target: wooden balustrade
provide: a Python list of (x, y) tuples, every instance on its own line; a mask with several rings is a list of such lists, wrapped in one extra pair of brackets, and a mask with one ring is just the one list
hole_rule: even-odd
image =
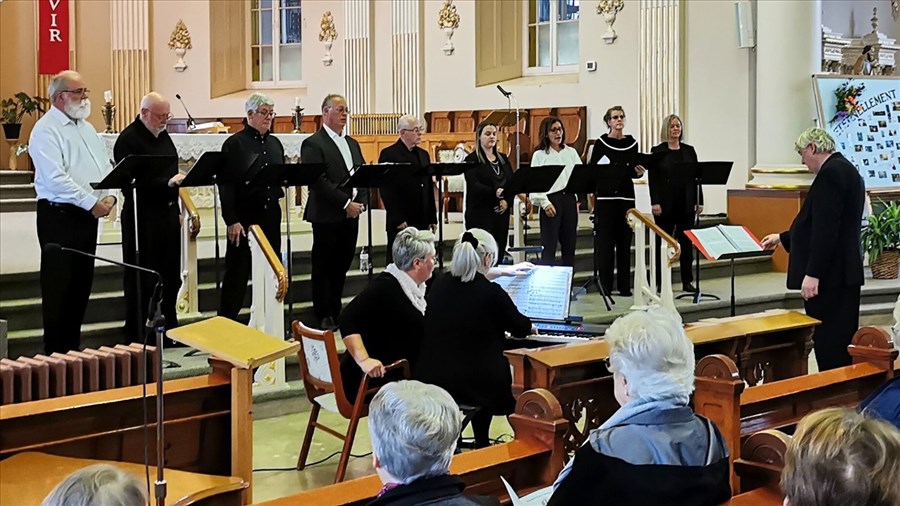
[[(657, 304), (677, 315), (672, 286), (672, 267), (680, 256), (680, 247), (677, 241), (664, 231), (637, 209), (629, 209), (626, 215), (626, 220), (634, 231), (635, 235), (635, 248), (634, 295), (633, 309), (643, 309), (652, 304)], [(644, 253), (649, 245), (649, 280), (648, 277), (647, 258)], [(657, 296), (656, 277), (661, 279), (661, 288)], [(662, 243), (659, 250), (654, 246), (658, 239)], [(667, 260), (664, 262), (658, 261), (658, 255)], [(662, 272), (657, 276), (657, 268)]]
[(185, 316), (192, 316), (199, 315), (199, 295), (197, 239), (201, 228), (201, 221), (198, 209), (194, 203), (187, 188), (181, 188), (179, 192), (181, 211), (181, 273), (180, 277), (182, 283), (177, 296), (176, 309), (179, 314)]

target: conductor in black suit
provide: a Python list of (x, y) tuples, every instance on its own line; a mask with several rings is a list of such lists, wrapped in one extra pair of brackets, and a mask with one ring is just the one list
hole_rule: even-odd
[(242, 174), (234, 174), (236, 182), (219, 185), (222, 216), (227, 226), (226, 266), (221, 289), (219, 315), (233, 320), (237, 319), (244, 302), (251, 273), (252, 263), (248, 239), (250, 225), (259, 225), (275, 253), (281, 256), (281, 211), (279, 199), (285, 195), (279, 186), (272, 186), (253, 184), (253, 177), (267, 165), (284, 163), (284, 149), (279, 139), (270, 133), (275, 116), (274, 103), (269, 97), (260, 93), (252, 93), (245, 103), (246, 116), (243, 130), (230, 136), (223, 144), (222, 151), (240, 154), (256, 154), (259, 158)]
[(310, 186), (308, 200), (303, 217), (312, 224), (313, 233), (311, 282), (314, 313), (322, 328), (336, 328), (341, 309), (341, 299), (346, 276), (354, 255), (358, 236), (359, 215), (363, 212), (368, 190), (339, 187), (340, 183), (348, 176), (351, 168), (365, 163), (358, 141), (346, 135), (345, 128), (349, 111), (345, 98), (331, 93), (322, 102), (322, 128), (303, 142), (301, 146), (301, 159), (303, 163), (325, 163), (326, 169), (319, 179)]
[(810, 128), (801, 134), (795, 145), (804, 163), (816, 176), (804, 203), (788, 231), (766, 236), (761, 243), (768, 249), (775, 249), (780, 243), (789, 254), (787, 289), (801, 289), (806, 313), (822, 322), (815, 330), (814, 339), (815, 352), (819, 370), (826, 370), (852, 364), (847, 348), (859, 324), (860, 293), (864, 278), (860, 235), (865, 193), (864, 183), (856, 168), (840, 153), (835, 152), (835, 142), (827, 132), (818, 128)]
[(392, 262), (391, 246), (399, 232), (408, 227), (414, 227), (420, 230), (435, 229), (437, 222), (435, 204), (434, 185), (428, 175), (412, 176), (412, 173), (419, 172), (431, 163), (428, 152), (418, 146), (421, 142), (423, 129), (418, 119), (411, 115), (405, 115), (398, 119), (399, 140), (395, 143), (383, 149), (379, 157), (379, 163), (411, 163), (410, 177), (405, 177), (396, 184), (381, 187), (381, 195), (386, 210), (387, 256), (386, 266)]

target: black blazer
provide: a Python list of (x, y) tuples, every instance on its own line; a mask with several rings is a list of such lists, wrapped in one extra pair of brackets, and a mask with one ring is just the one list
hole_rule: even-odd
[[(678, 162), (697, 162), (698, 158), (695, 149), (690, 145), (682, 143), (679, 150), (673, 151), (669, 149), (668, 144), (664, 142), (653, 147), (651, 153), (665, 153), (656, 167), (648, 168), (648, 181), (651, 200), (651, 205), (660, 205), (663, 214), (687, 215), (694, 215), (693, 209), (697, 199), (696, 190), (693, 185), (682, 186), (673, 178), (669, 177), (674, 164)], [(701, 185), (699, 205), (704, 203), (703, 191)]]
[[(429, 176), (425, 175), (419, 177), (410, 177), (405, 179), (399, 184), (381, 187), (381, 193), (386, 212), (386, 230), (396, 230), (399, 225), (406, 222), (408, 226), (424, 229), (437, 223), (434, 192), (434, 186)], [(417, 146), (411, 151), (399, 139), (395, 144), (388, 146), (381, 151), (379, 158), (379, 163), (391, 162), (396, 163), (413, 163), (412, 171), (417, 171), (430, 165), (430, 157), (425, 150)]]
[(823, 165), (811, 186), (805, 201), (789, 230), (780, 234), (781, 243), (789, 254), (787, 285), (788, 289), (800, 289), (803, 278), (807, 275), (818, 278), (821, 287), (838, 286), (858, 286), (864, 284), (864, 276), (860, 236), (865, 194), (864, 183), (856, 168), (840, 153), (834, 153)]
[[(301, 149), (301, 162), (306, 163), (326, 163), (326, 169), (322, 176), (310, 186), (308, 199), (304, 212), (304, 219), (313, 223), (337, 223), (346, 219), (345, 205), (352, 196), (352, 188), (338, 186), (349, 174), (340, 150), (323, 127), (302, 142)], [(365, 163), (359, 143), (348, 135), (346, 139), (350, 148), (353, 166)], [(367, 202), (367, 189), (361, 187), (353, 200), (363, 204)]]
[[(465, 172), (466, 192), (466, 213), (481, 216), (492, 216), (497, 215), (493, 209), (499, 205), (499, 200), (506, 200), (508, 205), (505, 215), (510, 212), (515, 195), (505, 190), (502, 199), (497, 198), (496, 191), (499, 187), (498, 180), (489, 163), (485, 162)], [(513, 177), (513, 171), (509, 161), (505, 155), (498, 153), (500, 164), (501, 175), (505, 177), (505, 183), (502, 187), (508, 187)], [(466, 157), (465, 162), (470, 163), (478, 163), (477, 152), (473, 151)]]

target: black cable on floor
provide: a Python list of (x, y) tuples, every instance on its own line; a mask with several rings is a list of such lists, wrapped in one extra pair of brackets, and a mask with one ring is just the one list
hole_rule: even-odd
[[(285, 468), (265, 468), (253, 469), (253, 472), (269, 472), (292, 471), (297, 470), (296, 467), (289, 467)], [(326, 457), (317, 461), (310, 463), (306, 464), (304, 468), (307, 468), (324, 463), (330, 459), (341, 454), (341, 452), (337, 451)], [(363, 458), (371, 455), (373, 453), (371, 452), (364, 453), (366, 454), (356, 455), (351, 453), (349, 457), (358, 458)]]

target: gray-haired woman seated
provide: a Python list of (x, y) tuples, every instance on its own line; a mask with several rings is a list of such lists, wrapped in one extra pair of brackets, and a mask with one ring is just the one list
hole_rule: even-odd
[[(385, 376), (384, 365), (405, 358), (413, 365), (418, 355), (424, 332), (425, 294), (425, 282), (431, 277), (434, 267), (434, 237), (431, 232), (419, 230), (413, 227), (408, 227), (397, 234), (392, 246), (393, 262), (360, 293), (348, 305), (342, 312), (340, 328), (347, 351), (341, 359), (341, 376), (346, 396), (352, 403), (355, 399), (364, 373), (376, 379)], [(397, 370), (397, 375), (384, 380), (399, 379), (403, 376)]]
[(97, 464), (82, 469), (70, 475), (57, 485), (43, 501), (41, 506), (145, 506), (147, 502), (147, 494), (144, 485), (134, 476), (114, 466), (107, 464)]
[(597, 429), (592, 431), (586, 444), (580, 448), (558, 478), (548, 506), (589, 504), (596, 505), (719, 505), (731, 498), (728, 452), (721, 434), (714, 424), (694, 413), (688, 403), (694, 387), (694, 350), (680, 323), (667, 312), (655, 308), (645, 312), (634, 312), (616, 320), (604, 336), (609, 346), (609, 368), (613, 374), (614, 394), (621, 407)]
[(416, 379), (440, 386), (448, 391), (458, 403), (479, 407), (480, 411), (471, 419), (477, 448), (488, 446), (490, 424), (494, 415), (510, 415), (516, 406), (511, 389), (512, 381), (509, 363), (504, 355), (506, 331), (516, 337), (524, 337), (533, 332), (530, 320), (519, 312), (507, 293), (498, 285), (489, 281), (487, 276), (498, 255), (497, 245), (491, 234), (484, 230), (475, 228), (463, 233), (454, 248), (449, 276), (440, 276), (433, 283), (429, 295), (428, 309), (425, 315), (425, 336), (414, 372)]
[(488, 497), (463, 495), (465, 483), (448, 472), (460, 429), (460, 416), (458, 408), (452, 397), (440, 387), (419, 382), (402, 380), (383, 386), (374, 397), (370, 405), (368, 425), (371, 437), (375, 470), (385, 486), (370, 506), (444, 505), (448, 506), (499, 505), (498, 500)]

